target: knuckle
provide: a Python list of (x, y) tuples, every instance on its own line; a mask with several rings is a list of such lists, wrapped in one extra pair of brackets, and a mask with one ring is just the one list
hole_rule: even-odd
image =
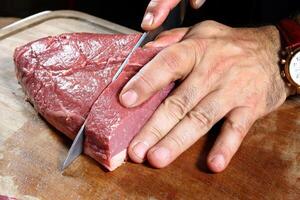
[(230, 27), (227, 26), (212, 20), (207, 20), (205, 21), (198, 23), (200, 24), (195, 25), (195, 28), (200, 31), (201, 34), (202, 32), (202, 36), (207, 37), (215, 38), (216, 35), (223, 35), (228, 32), (229, 29), (230, 31)]
[(185, 40), (182, 41), (174, 44), (164, 49), (155, 57), (153, 61), (156, 65), (161, 66), (161, 70), (165, 71), (166, 73), (170, 74), (173, 80), (182, 79), (187, 76), (192, 69), (195, 65), (196, 58), (197, 56), (195, 50), (191, 43)]
[(176, 148), (177, 149), (182, 150), (185, 145), (186, 141), (185, 138), (178, 135), (169, 135), (167, 139), (172, 143), (173, 143)]
[(195, 109), (191, 111), (190, 111), (187, 116), (190, 120), (191, 121), (198, 126), (202, 128), (202, 127), (209, 128), (211, 125), (213, 121), (213, 120), (209, 112), (206, 111), (206, 109)]
[[(208, 45), (208, 40), (202, 38), (198, 38), (196, 33), (189, 32), (189, 37), (183, 40), (180, 44), (179, 48), (182, 49), (181, 52), (181, 58), (183, 61), (181, 62), (185, 63), (186, 66), (194, 67), (198, 65), (199, 64), (203, 54), (207, 49)], [(179, 69), (182, 69), (183, 66), (179, 66)]]
[(187, 106), (188, 102), (188, 98), (182, 98), (175, 96), (171, 96), (165, 100), (164, 105), (165, 109), (168, 111), (171, 116), (171, 117), (175, 119), (175, 121), (180, 121), (185, 115), (188, 111), (188, 107)]
[(214, 27), (220, 24), (220, 23), (217, 22), (213, 20), (206, 20), (201, 22), (200, 21), (200, 25), (208, 27)]
[(232, 157), (235, 151), (234, 150), (231, 146), (225, 145), (219, 147), (218, 152), (220, 152), (228, 159)]
[(224, 44), (222, 44), (223, 47), (225, 51), (226, 51), (232, 55), (245, 55), (245, 51), (246, 51), (244, 47), (241, 47), (243, 46), (238, 43), (240, 42), (237, 42), (233, 40), (233, 41), (228, 42), (224, 42)]
[[(198, 53), (202, 53), (206, 51), (208, 43), (207, 44), (207, 40), (200, 38), (196, 38), (194, 39), (190, 39), (186, 40), (191, 44), (189, 45), (193, 48), (193, 52)], [(197, 58), (198, 56), (199, 55), (194, 56)]]
[(139, 78), (138, 85), (141, 85), (145, 90), (146, 91), (155, 91), (154, 81), (150, 80), (152, 79), (148, 77), (150, 76), (145, 75), (147, 74), (142, 72), (144, 71), (140, 71), (138, 74), (138, 80)]
[(236, 134), (237, 134), (240, 140), (244, 140), (243, 139), (246, 135), (247, 134), (247, 130), (244, 124), (243, 126), (242, 124), (229, 119), (225, 121), (226, 125)]
[(167, 68), (165, 69), (171, 73), (171, 74), (175, 74), (177, 78), (179, 75), (180, 67), (182, 67), (181, 64), (182, 62), (183, 64), (182, 55), (180, 56), (178, 52), (183, 52), (176, 49), (178, 48), (174, 48), (175, 44), (173, 47), (170, 47), (165, 50), (167, 51), (163, 51), (159, 54), (160, 62), (161, 64)]
[(151, 134), (155, 139), (155, 140), (159, 141), (160, 139), (164, 137), (164, 135), (162, 131), (158, 128), (154, 126), (149, 127), (149, 131), (148, 129), (149, 134)]
[(220, 28), (226, 25), (223, 25), (213, 20), (205, 20), (207, 21), (200, 22), (200, 25), (201, 27), (210, 31), (213, 33), (220, 32)]

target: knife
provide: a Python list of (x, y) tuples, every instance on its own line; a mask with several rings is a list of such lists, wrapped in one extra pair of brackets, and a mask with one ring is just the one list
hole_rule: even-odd
[[(161, 26), (156, 29), (152, 31), (146, 32), (144, 32), (121, 65), (120, 66), (118, 70), (115, 74), (112, 80), (112, 82), (116, 80), (117, 79), (128, 62), (131, 56), (138, 47), (142, 47), (143, 46), (147, 43), (155, 39), (158, 34), (165, 30), (166, 30), (177, 27), (181, 25), (184, 19), (185, 13), (186, 12), (187, 0), (182, 0), (169, 14), (168, 16)], [(87, 119), (87, 117), (77, 134), (69, 150), (66, 158), (63, 163), (62, 170), (66, 168), (82, 153), (83, 149), (84, 131)]]

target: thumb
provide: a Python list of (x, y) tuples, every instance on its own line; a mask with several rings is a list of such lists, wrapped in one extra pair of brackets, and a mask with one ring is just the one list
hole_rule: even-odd
[[(132, 78), (131, 78), (123, 88), (120, 94), (120, 101), (124, 106), (129, 107), (134, 107), (139, 105), (144, 102), (156, 93), (167, 86), (171, 83), (182, 78), (187, 76), (190, 72), (195, 64), (196, 57), (195, 49), (191, 47), (192, 43), (188, 41), (186, 42), (182, 41), (182, 42), (171, 45), (162, 50), (149, 62)], [(197, 56), (200, 56), (200, 52), (197, 52)]]

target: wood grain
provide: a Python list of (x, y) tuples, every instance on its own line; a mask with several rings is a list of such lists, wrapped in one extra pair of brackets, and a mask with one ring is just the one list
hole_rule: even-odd
[(296, 98), (290, 99), (276, 111), (256, 122), (226, 171), (220, 174), (213, 174), (208, 171), (205, 164), (206, 156), (218, 133), (221, 122), (167, 168), (158, 170), (145, 165), (139, 165), (128, 162), (113, 172), (107, 172), (97, 163), (83, 154), (64, 173), (60, 171), (61, 165), (72, 142), (48, 124), (37, 114), (29, 103), (24, 100), (25, 96), (15, 77), (14, 68), (12, 57), (15, 47), (45, 36), (68, 32), (122, 32), (127, 33), (131, 30), (82, 13), (70, 11), (56, 11), (43, 13), (31, 18), (10, 26), (0, 31), (0, 153), (0, 194), (23, 199), (54, 199), (58, 200), (73, 199), (213, 199), (300, 199), (300, 100)]

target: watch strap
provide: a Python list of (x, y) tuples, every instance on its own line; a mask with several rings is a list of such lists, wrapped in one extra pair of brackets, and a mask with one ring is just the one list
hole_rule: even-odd
[(283, 41), (283, 45), (287, 48), (292, 50), (292, 49), (300, 47), (300, 25), (295, 21), (291, 19), (283, 19), (278, 23), (277, 27), (282, 37)]

